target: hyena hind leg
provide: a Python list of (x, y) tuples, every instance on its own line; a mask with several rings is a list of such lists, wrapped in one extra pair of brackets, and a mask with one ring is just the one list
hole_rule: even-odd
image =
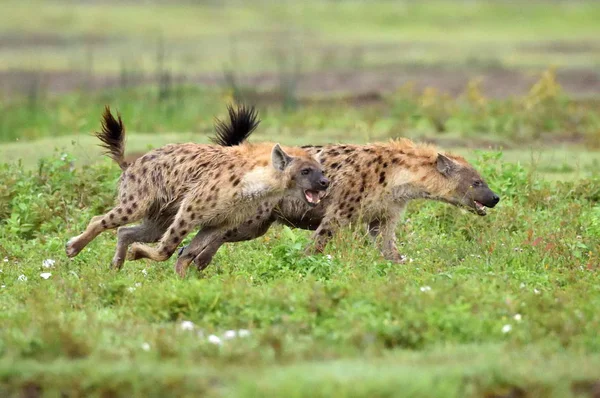
[(109, 229), (113, 229), (126, 224), (139, 220), (143, 215), (144, 211), (139, 207), (135, 209), (129, 208), (119, 205), (103, 215), (93, 217), (86, 229), (83, 233), (70, 239), (67, 243), (65, 249), (68, 257), (74, 257), (81, 252), (81, 250), (101, 233)]
[(118, 270), (121, 269), (126, 258), (128, 248), (133, 242), (153, 243), (159, 241), (165, 232), (169, 224), (166, 224), (146, 219), (140, 225), (129, 227), (123, 227), (119, 228), (117, 246), (112, 262), (112, 267)]
[(154, 248), (144, 244), (134, 243), (131, 247), (128, 257), (129, 260), (136, 260), (144, 258), (148, 258), (157, 261), (165, 261), (170, 258), (187, 234), (195, 227), (202, 226), (193, 213), (193, 206), (189, 206), (184, 202), (180, 207), (172, 223), (162, 237), (158, 246)]

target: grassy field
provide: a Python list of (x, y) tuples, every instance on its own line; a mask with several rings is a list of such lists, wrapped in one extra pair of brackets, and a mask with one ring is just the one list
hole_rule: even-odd
[[(596, 397), (600, 389), (600, 276), (600, 111), (598, 65), (600, 4), (593, 1), (522, 2), (388, 1), (209, 3), (34, 1), (7, 0), (0, 15), (0, 267), (0, 397), (162, 397), (166, 396), (249, 397)], [(288, 145), (374, 142), (400, 137), (431, 141), (470, 160), (503, 199), (485, 218), (439, 203), (413, 202), (397, 232), (401, 251), (410, 261), (400, 266), (383, 260), (359, 225), (343, 231), (320, 256), (303, 255), (311, 233), (277, 226), (257, 240), (222, 246), (210, 267), (201, 273), (190, 270), (185, 281), (175, 277), (172, 259), (163, 263), (127, 262), (120, 273), (108, 269), (116, 243), (115, 233), (104, 233), (73, 260), (66, 257), (63, 244), (84, 229), (91, 217), (112, 207), (120, 169), (100, 154), (94, 132), (105, 104), (121, 113), (128, 131), (127, 153), (132, 155), (172, 142), (206, 142), (213, 133), (213, 117), (225, 115), (225, 104), (236, 100), (257, 105), (262, 123), (251, 139), (276, 141)]]
[[(119, 274), (107, 269), (115, 243), (114, 234), (104, 234), (72, 261), (63, 252), (64, 241), (82, 230), (89, 218), (112, 205), (118, 169), (107, 161), (72, 170), (70, 155), (48, 160), (28, 171), (14, 163), (1, 166), (0, 211), (0, 247), (1, 267), (0, 392), (8, 396), (27, 391), (83, 396), (109, 394), (120, 396), (204, 395), (224, 396), (322, 396), (397, 396), (400, 390), (411, 396), (497, 396), (522, 391), (531, 396), (565, 396), (591, 392), (598, 377), (599, 347), (597, 336), (600, 299), (597, 273), (600, 230), (600, 186), (596, 177), (553, 183), (497, 155), (471, 156), (503, 200), (485, 219), (439, 204), (414, 202), (398, 232), (402, 251), (411, 259), (407, 265), (395, 265), (382, 260), (359, 229), (349, 230), (331, 244), (323, 256), (305, 257), (302, 251), (309, 237), (307, 232), (278, 228), (256, 241), (224, 246), (212, 265), (200, 275), (193, 273), (185, 280), (175, 278), (171, 261), (163, 264), (144, 262), (128, 263)], [(248, 331), (228, 340), (236, 330)]]

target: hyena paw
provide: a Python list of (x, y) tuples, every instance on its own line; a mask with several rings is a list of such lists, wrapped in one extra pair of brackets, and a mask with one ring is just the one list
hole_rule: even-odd
[(124, 263), (124, 259), (120, 257), (115, 256), (112, 260), (111, 265), (112, 268), (118, 271), (119, 270), (121, 269)]
[(141, 244), (137, 243), (133, 243), (130, 247), (127, 256), (127, 260), (130, 261), (134, 261), (146, 257), (146, 253), (145, 246)]
[(67, 243), (66, 242), (65, 249), (67, 256), (71, 258), (76, 256), (83, 248), (79, 243), (78, 245), (78, 237), (73, 237)]
[(405, 264), (408, 260), (407, 256), (403, 255), (399, 253), (391, 253), (384, 255), (385, 259), (394, 263), (401, 264)]
[(184, 278), (186, 274), (186, 271), (192, 259), (188, 258), (182, 258), (180, 257), (177, 261), (174, 268), (176, 273), (179, 277)]
[(310, 245), (305, 249), (304, 253), (305, 255), (310, 256), (323, 253), (323, 248), (315, 245)]

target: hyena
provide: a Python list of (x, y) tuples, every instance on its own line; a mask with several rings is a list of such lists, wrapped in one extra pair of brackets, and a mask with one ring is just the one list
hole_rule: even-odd
[[(480, 216), (486, 216), (486, 208), (494, 208), (500, 199), (488, 186), (483, 178), (463, 157), (440, 152), (433, 146), (414, 143), (406, 138), (388, 142), (363, 145), (345, 145), (307, 146), (301, 147), (312, 154), (320, 153), (319, 159), (331, 184), (327, 196), (316, 207), (310, 207), (294, 198), (283, 198), (278, 204), (265, 204), (260, 214), (223, 234), (200, 231), (189, 245), (180, 251), (180, 257), (192, 258), (199, 269), (205, 268), (223, 243), (254, 239), (265, 234), (271, 225), (275, 222), (297, 228), (315, 230), (311, 246), (307, 249), (308, 253), (322, 252), (328, 242), (339, 228), (360, 220), (367, 223), (369, 234), (376, 243), (385, 259), (395, 262), (403, 262), (405, 257), (400, 254), (397, 248), (395, 230), (409, 201), (416, 199), (425, 199), (439, 201), (462, 207)], [(250, 134), (242, 135), (219, 136), (218, 143), (224, 146), (241, 145)]]
[[(116, 161), (123, 171), (120, 179), (118, 204), (106, 214), (94, 217), (84, 232), (67, 243), (66, 252), (69, 257), (74, 257), (101, 232), (141, 220), (141, 225), (119, 228), (117, 248), (111, 265), (120, 270), (126, 257), (131, 260), (147, 258), (157, 261), (166, 261), (189, 232), (198, 227), (212, 233), (225, 234), (228, 228), (235, 227), (249, 217), (260, 216), (261, 208), (269, 208), (283, 197), (294, 197), (309, 208), (318, 204), (325, 194), (329, 181), (324, 175), (314, 151), (310, 154), (300, 148), (291, 148), (286, 152), (277, 144), (265, 143), (255, 144), (243, 143), (237, 146), (205, 145), (191, 143), (167, 145), (147, 153), (130, 164), (124, 161), (125, 130), (120, 115), (116, 121), (107, 107), (103, 116), (103, 130), (96, 134), (112, 159)], [(221, 137), (249, 135), (259, 124), (254, 108), (242, 107), (235, 109), (229, 107), (230, 124), (221, 123), (218, 130)], [(183, 257), (177, 261), (175, 269), (183, 277), (190, 262)], [(151, 243), (156, 241), (160, 244), (155, 248), (137, 242)]]

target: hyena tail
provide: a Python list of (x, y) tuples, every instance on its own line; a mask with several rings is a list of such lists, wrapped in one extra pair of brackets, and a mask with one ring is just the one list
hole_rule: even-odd
[(120, 115), (117, 115), (118, 120), (112, 116), (109, 106), (106, 106), (102, 119), (102, 131), (95, 134), (99, 139), (103, 143), (99, 145), (106, 149), (106, 154), (118, 164), (122, 170), (126, 170), (129, 165), (129, 163), (125, 161), (124, 156), (125, 134), (125, 129), (122, 121)]
[(235, 110), (232, 105), (228, 105), (229, 121), (227, 123), (215, 118), (215, 126), (216, 136), (210, 140), (216, 144), (222, 146), (235, 146), (245, 142), (259, 124), (258, 114), (254, 106), (248, 107), (240, 104)]

